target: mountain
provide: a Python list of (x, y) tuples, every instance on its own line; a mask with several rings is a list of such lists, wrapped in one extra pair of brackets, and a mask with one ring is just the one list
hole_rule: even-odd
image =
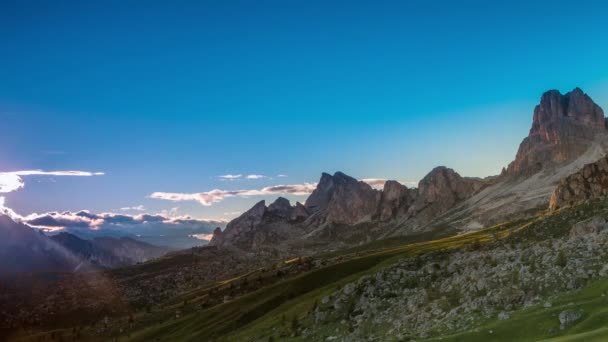
[(548, 91), (542, 95), (540, 103), (534, 110), (533, 123), (528, 136), (521, 143), (515, 159), (506, 170), (506, 174), (533, 174), (548, 166), (566, 163), (574, 160), (585, 153), (598, 139), (604, 139), (608, 133), (603, 111), (592, 99), (579, 88), (573, 90), (563, 95), (557, 90)]
[(278, 246), (279, 243), (296, 238), (304, 234), (304, 231), (298, 224), (309, 215), (307, 211), (299, 202), (295, 206), (291, 206), (290, 202), (286, 199), (280, 197), (269, 206), (266, 206), (265, 201), (260, 201), (247, 211), (228, 223), (224, 231), (216, 229), (208, 246), (236, 247), (243, 250), (250, 250), (270, 245)]
[(305, 206), (311, 214), (307, 221), (307, 225), (312, 225), (316, 227), (320, 227), (330, 224), (344, 224), (351, 225), (366, 221), (370, 221), (376, 213), (381, 196), (380, 192), (372, 188), (369, 184), (355, 179), (341, 172), (336, 172), (333, 176), (326, 173), (322, 174), (319, 182), (316, 188), (305, 202)]
[(0, 261), (0, 274), (23, 272), (67, 272), (86, 271), (130, 265), (159, 257), (169, 251), (165, 248), (158, 247), (128, 238), (99, 237), (92, 240), (85, 240), (68, 233), (63, 233), (50, 237), (40, 231), (18, 222), (5, 215), (0, 215)]
[(70, 233), (62, 232), (50, 238), (83, 260), (93, 265), (105, 268), (112, 268), (126, 266), (147, 261), (161, 256), (169, 252), (169, 249), (155, 246), (126, 237), (115, 238), (113, 237), (97, 237), (91, 240), (84, 240)]
[(437, 216), (442, 214), (458, 203), (466, 199), (481, 189), (486, 184), (483, 180), (476, 178), (472, 178), (462, 177), (452, 169), (442, 166), (434, 169), (419, 182), (416, 199), (412, 205), (408, 210), (408, 218), (415, 217), (419, 220), (428, 221), (432, 220)]
[(446, 213), (438, 221), (465, 230), (474, 230), (494, 225), (509, 219), (524, 218), (546, 209), (552, 193), (557, 185), (562, 179), (579, 170), (586, 164), (594, 162), (605, 155), (608, 150), (608, 132), (603, 111), (592, 99), (578, 87), (564, 95), (556, 90), (547, 91), (541, 97), (540, 103), (535, 108), (531, 127), (528, 136), (523, 139), (513, 162), (498, 176), (488, 178), (484, 188)]
[(410, 189), (398, 182), (393, 180), (389, 180), (385, 182), (382, 192), (377, 213), (379, 221), (388, 221), (396, 217), (406, 215), (410, 207), (412, 206), (418, 195), (418, 191), (415, 189)]
[(76, 256), (63, 246), (50, 239), (41, 232), (33, 229), (25, 224), (16, 222), (6, 215), (0, 215), (0, 261), (0, 274), (19, 272), (45, 272), (52, 271), (69, 272), (81, 269), (90, 269), (90, 265)]
[[(369, 239), (406, 235), (415, 232), (442, 229), (466, 231), (490, 226), (515, 216), (526, 217), (547, 207), (551, 194), (560, 180), (603, 156), (608, 148), (608, 131), (603, 111), (582, 89), (577, 88), (563, 95), (555, 89), (544, 93), (534, 111), (531, 129), (520, 145), (515, 158), (501, 174), (483, 179), (462, 176), (452, 169), (442, 166), (434, 168), (418, 183), (418, 188), (410, 189), (395, 181), (387, 181), (381, 191), (341, 172), (333, 174), (322, 173), (316, 188), (304, 203), (292, 207), (287, 199), (280, 199), (267, 208), (264, 202), (260, 202), (248, 211), (228, 224), (224, 232), (217, 230), (211, 242), (215, 246), (231, 245), (246, 250), (267, 246), (294, 245), (310, 242), (319, 243), (322, 238), (328, 243), (337, 246), (357, 235)], [(299, 213), (297, 221), (291, 215), (296, 209)]]
[[(322, 173), (316, 188), (307, 199), (304, 205), (297, 203), (293, 207), (287, 199), (279, 198), (267, 207), (264, 200), (259, 202), (246, 212), (229, 223), (224, 231), (216, 228), (210, 246), (233, 246), (245, 251), (267, 247), (285, 251), (303, 246), (303, 252), (310, 252), (310, 243), (324, 243), (334, 247), (342, 244), (344, 240), (361, 233), (369, 235), (370, 231), (365, 232), (367, 225), (383, 226), (396, 224), (412, 231), (424, 226), (435, 218), (480, 190), (486, 184), (482, 179), (462, 177), (452, 169), (442, 166), (434, 169), (420, 181), (418, 188), (409, 188), (395, 181), (387, 181), (382, 191), (376, 190), (366, 183), (340, 172), (334, 174)], [(382, 233), (377, 233), (376, 238), (382, 237)], [(383, 234), (388, 234), (392, 231), (386, 230)]]

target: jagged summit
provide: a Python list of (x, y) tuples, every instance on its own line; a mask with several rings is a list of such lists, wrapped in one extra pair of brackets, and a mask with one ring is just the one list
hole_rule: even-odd
[(366, 183), (340, 172), (332, 174), (322, 173), (317, 186), (303, 205), (299, 202), (292, 206), (288, 199), (280, 197), (267, 207), (264, 201), (259, 202), (246, 212), (229, 223), (224, 231), (216, 230), (210, 243), (213, 246), (233, 246), (246, 250), (265, 245), (279, 243), (284, 241), (324, 235), (324, 230), (338, 226), (347, 227), (365, 223), (389, 224), (397, 221), (411, 228), (422, 226), (472, 195), (485, 184), (481, 179), (463, 177), (450, 168), (442, 166), (434, 168), (420, 183), (419, 187), (410, 189), (398, 182), (390, 180), (385, 182), (383, 190), (376, 190)]
[(608, 135), (606, 127), (606, 121), (603, 110), (586, 94), (579, 87), (563, 95), (557, 90), (549, 90), (542, 95), (540, 103), (534, 110), (533, 122), (528, 136), (521, 143), (515, 159), (506, 170), (505, 174), (533, 174), (546, 167), (574, 160), (587, 151), (599, 137)]
[(314, 214), (307, 220), (309, 225), (321, 226), (325, 224), (353, 224), (370, 220), (376, 212), (380, 198), (380, 192), (374, 189), (367, 183), (360, 181), (341, 172), (336, 172), (333, 176), (323, 173), (317, 187), (305, 202), (305, 206)]
[(360, 187), (359, 183), (366, 185), (371, 189), (367, 184), (360, 182), (354, 178), (347, 175), (337, 170), (332, 177), (329, 173), (323, 172), (315, 190), (312, 193), (305, 202), (305, 206), (310, 210), (315, 211), (328, 205), (331, 200), (336, 188), (340, 187), (344, 188), (347, 187), (351, 188)]

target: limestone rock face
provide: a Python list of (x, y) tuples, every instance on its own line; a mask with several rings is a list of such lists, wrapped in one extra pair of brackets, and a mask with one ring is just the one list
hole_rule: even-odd
[(336, 224), (353, 224), (371, 220), (377, 210), (381, 195), (381, 192), (375, 190), (365, 182), (359, 181), (341, 172), (337, 172), (332, 176), (324, 172), (315, 190), (306, 201), (305, 206), (313, 215), (306, 221), (309, 225)]
[(217, 230), (215, 231), (211, 241), (209, 243), (210, 246), (222, 246), (228, 244), (232, 244), (245, 237), (245, 235), (253, 230), (262, 223), (263, 217), (267, 210), (264, 199), (253, 206), (253, 207), (229, 223), (221, 234), (216, 234)]
[(295, 207), (291, 206), (289, 200), (280, 197), (268, 206), (265, 205), (265, 201), (260, 201), (245, 213), (231, 221), (223, 232), (218, 227), (214, 232), (213, 236), (209, 244), (211, 246), (232, 246), (244, 250), (251, 250), (260, 247), (267, 246), (299, 236), (302, 232), (295, 224), (306, 219), (309, 214), (302, 204), (298, 203)]
[(445, 212), (461, 201), (469, 197), (483, 187), (484, 183), (481, 179), (473, 178), (466, 178), (462, 177), (452, 169), (442, 166), (435, 168), (420, 181), (419, 184), (417, 197), (413, 204), (408, 210), (408, 215), (413, 216), (418, 216), (422, 214), (426, 217), (430, 218)]
[(282, 197), (278, 197), (272, 204), (268, 206), (268, 212), (275, 215), (275, 216), (283, 218), (290, 218), (293, 208), (288, 200)]
[(591, 98), (580, 89), (577, 88), (563, 96), (558, 90), (548, 91), (542, 95), (540, 103), (534, 110), (533, 123), (528, 136), (521, 143), (515, 159), (507, 168), (506, 173), (531, 175), (550, 165), (571, 161), (577, 158), (590, 148), (597, 135), (607, 135), (606, 122), (603, 111)]
[(551, 196), (549, 204), (549, 209), (555, 210), (565, 206), (577, 204), (586, 200), (590, 200), (604, 197), (608, 195), (608, 157), (603, 157), (597, 161), (586, 165), (579, 171), (561, 180)]
[(416, 189), (410, 189), (396, 181), (389, 180), (385, 182), (380, 201), (378, 212), (378, 218), (382, 221), (386, 221), (405, 214), (416, 198), (417, 197), (417, 193)]
[(310, 214), (308, 210), (304, 205), (299, 202), (297, 202), (291, 213), (290, 218), (293, 221), (301, 221), (307, 218)]

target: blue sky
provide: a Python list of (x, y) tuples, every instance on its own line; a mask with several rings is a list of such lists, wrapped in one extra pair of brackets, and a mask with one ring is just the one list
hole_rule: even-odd
[[(555, 88), (565, 92), (579, 85), (605, 109), (608, 105), (608, 62), (606, 7), (601, 2), (580, 4), (556, 1), (494, 4), (478, 1), (451, 2), (401, 1), (166, 1), (132, 2), (112, 1), (3, 1), (0, 5), (0, 115), (3, 124), (0, 139), (0, 171), (39, 169), (104, 172), (104, 176), (84, 177), (27, 176), (25, 188), (6, 195), (8, 205), (20, 213), (86, 209), (99, 213), (142, 204), (151, 213), (178, 207), (177, 213), (209, 218), (229, 218), (261, 199), (273, 200), (277, 196), (232, 197), (206, 207), (195, 201), (174, 202), (148, 198), (153, 192), (194, 193), (212, 190), (260, 189), (270, 185), (316, 182), (322, 172), (342, 171), (358, 178), (385, 178), (416, 182), (435, 166), (444, 164), (467, 176), (494, 175), (513, 158), (519, 144), (529, 129), (533, 108), (543, 91)], [(269, 179), (222, 181), (217, 176), (227, 174), (262, 174)]]

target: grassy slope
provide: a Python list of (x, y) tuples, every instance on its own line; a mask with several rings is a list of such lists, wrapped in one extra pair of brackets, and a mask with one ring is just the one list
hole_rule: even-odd
[[(275, 328), (287, 326), (293, 317), (301, 318), (313, 307), (314, 303), (343, 285), (365, 274), (373, 273), (403, 257), (410, 257), (418, 254), (460, 248), (476, 242), (484, 242), (499, 238), (515, 243), (529, 243), (533, 241), (558, 238), (567, 233), (572, 224), (593, 215), (608, 215), (607, 203), (601, 202), (563, 210), (554, 215), (537, 217), (531, 220), (508, 223), (472, 233), (424, 242), (406, 244), (380, 249), (364, 256), (351, 258), (343, 262), (296, 276), (237, 299), (199, 312), (151, 326), (132, 334), (129, 340), (145, 341), (157, 338), (162, 341), (196, 341), (207, 340), (230, 341), (267, 341), (269, 335), (274, 335), (275, 339), (301, 340), (274, 334)], [(608, 279), (601, 280), (578, 292), (566, 294), (554, 300), (552, 308), (534, 307), (518, 311), (507, 321), (490, 320), (477, 330), (444, 337), (441, 341), (532, 341), (560, 337), (554, 341), (608, 340), (608, 304), (607, 297), (601, 297), (604, 292), (608, 293)], [(567, 308), (584, 310), (583, 318), (573, 326), (563, 330), (559, 330), (558, 314)]]
[(283, 316), (300, 316), (312, 307), (313, 303), (337, 288), (365, 274), (372, 273), (400, 258), (430, 252), (462, 247), (480, 241), (492, 239), (492, 235), (505, 236), (515, 230), (520, 229), (525, 225), (513, 224), (508, 226), (500, 225), (477, 232), (425, 242), (410, 244), (389, 248), (306, 273), (259, 290), (230, 302), (222, 304), (201, 312), (188, 315), (180, 319), (169, 321), (153, 327), (149, 327), (131, 336), (132, 341), (145, 341), (156, 337), (164, 340), (197, 341), (215, 338), (240, 341), (256, 336), (263, 336), (266, 331), (281, 321)]

